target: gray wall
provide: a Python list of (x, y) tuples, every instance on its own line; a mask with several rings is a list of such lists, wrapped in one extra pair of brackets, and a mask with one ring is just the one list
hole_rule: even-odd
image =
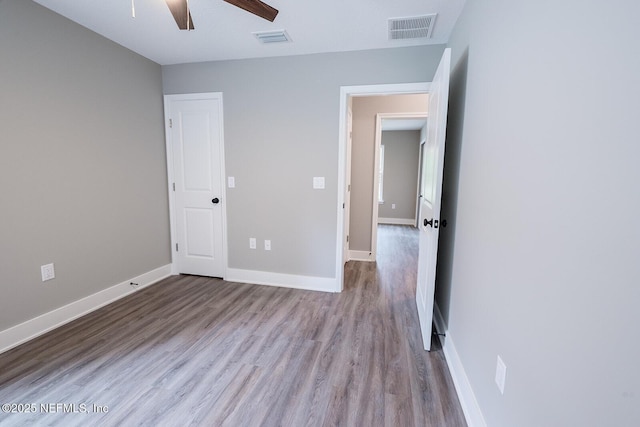
[[(321, 277), (335, 277), (337, 218), (338, 141), (340, 86), (388, 83), (407, 83), (431, 80), (444, 46), (422, 47), (286, 57), (163, 66), (164, 93), (168, 94), (206, 92), (222, 92), (224, 99), (224, 125), (227, 175), (236, 177), (236, 188), (227, 190), (229, 266), (233, 268)], [(272, 251), (249, 250), (248, 237), (272, 240)], [(325, 176), (326, 190), (312, 190), (313, 176)]]
[[(449, 44), (453, 51), (452, 94), (446, 157), (448, 201), (458, 196), (458, 204), (447, 208), (456, 230), (449, 229), (450, 270), (438, 278), (437, 303), (446, 309), (447, 339), (452, 339), (489, 426), (640, 426), (640, 309), (640, 224), (638, 119), (640, 92), (640, 32), (637, 22), (640, 6), (637, 2), (617, 1), (590, 3), (574, 0), (535, 2), (517, 2), (469, 0)], [(505, 394), (500, 396), (494, 381), (497, 354), (501, 354), (507, 366)]]
[[(407, 219), (415, 220), (416, 211), (417, 190), (420, 143), (420, 130), (413, 131), (383, 131), (381, 137), (381, 144), (385, 146), (383, 190), (384, 203), (379, 205), (378, 218)], [(391, 208), (395, 204), (395, 209)]]
[[(3, 185), (0, 227), (0, 331), (170, 262), (161, 79), (159, 66), (30, 1), (3, 0), (0, 4), (0, 181)], [(40, 265), (55, 262), (56, 279), (41, 283)]]
[[(428, 95), (424, 94), (413, 94), (411, 95), (365, 96), (353, 98), (353, 118), (352, 141), (351, 198), (350, 227), (349, 234), (350, 250), (365, 251), (371, 251), (372, 214), (374, 193), (375, 129), (377, 113), (423, 113), (427, 111)], [(437, 57), (433, 58), (434, 67), (436, 68), (443, 50), (439, 50)], [(422, 81), (431, 81), (435, 68), (428, 78)]]

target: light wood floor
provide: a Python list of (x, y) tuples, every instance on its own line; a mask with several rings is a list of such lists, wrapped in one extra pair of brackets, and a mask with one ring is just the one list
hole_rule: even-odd
[[(422, 349), (414, 298), (416, 269), (417, 237), (415, 230), (406, 226), (380, 226), (378, 263), (348, 262), (344, 293), (334, 294), (231, 283), (220, 280), (190, 276), (174, 276), (19, 347), (0, 355), (0, 403), (37, 404), (36, 414), (0, 414), (0, 425), (113, 426), (409, 426), (466, 426), (440, 346), (435, 341), (430, 354)], [(42, 414), (40, 404), (75, 404), (80, 412), (84, 403), (89, 413), (64, 413), (65, 408), (53, 406), (57, 413)], [(92, 413), (94, 404), (109, 408), (107, 413)]]

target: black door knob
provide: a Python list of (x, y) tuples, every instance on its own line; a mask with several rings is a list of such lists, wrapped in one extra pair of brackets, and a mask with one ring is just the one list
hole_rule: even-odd
[(212, 201), (213, 204), (218, 204), (220, 202), (219, 198), (213, 198)]
[(425, 217), (424, 221), (424, 225), (425, 227), (428, 226), (428, 225), (433, 227), (433, 219), (429, 220), (428, 221)]

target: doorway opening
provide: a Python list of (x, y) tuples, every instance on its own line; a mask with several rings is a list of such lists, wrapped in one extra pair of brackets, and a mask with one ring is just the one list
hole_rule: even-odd
[(374, 208), (373, 222), (379, 224), (412, 225), (417, 227), (417, 219), (420, 193), (421, 159), (422, 146), (426, 139), (427, 113), (381, 113), (377, 115), (376, 130), (376, 147), (379, 147), (380, 158), (376, 162), (377, 169), (376, 175), (379, 179), (374, 190), (378, 193), (378, 203), (377, 216)]
[[(353, 86), (341, 87), (340, 96), (339, 147), (338, 191), (339, 197), (337, 220), (338, 225), (337, 230), (336, 271), (337, 292), (343, 291), (344, 263), (349, 260), (350, 244), (355, 236), (351, 236), (351, 229), (350, 218), (352, 206), (351, 192), (352, 188), (351, 163), (351, 142), (354, 99), (360, 99), (364, 97), (419, 94), (429, 94), (430, 83), (426, 82), (419, 83)], [(374, 230), (378, 224), (374, 223), (372, 214), (367, 222), (366, 226), (371, 234), (369, 240), (375, 243), (377, 234)], [(373, 202), (373, 188), (369, 194), (371, 202), (368, 206), (375, 210)], [(426, 104), (420, 112), (426, 116)]]
[[(376, 261), (378, 253), (378, 243), (377, 234), (380, 224), (405, 225), (416, 226), (419, 204), (420, 160), (421, 143), (426, 137), (427, 112), (417, 112), (415, 113), (376, 113), (376, 122), (374, 147), (375, 151), (374, 172), (374, 194), (371, 212), (371, 234), (369, 259), (366, 261)], [(419, 100), (424, 103), (425, 110), (429, 99), (424, 93)]]

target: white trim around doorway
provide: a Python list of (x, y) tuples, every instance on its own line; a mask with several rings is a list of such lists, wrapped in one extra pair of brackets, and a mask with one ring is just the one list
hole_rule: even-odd
[(228, 265), (228, 257), (226, 192), (225, 151), (224, 126), (224, 115), (223, 92), (209, 92), (207, 93), (175, 94), (164, 95), (165, 135), (167, 166), (167, 187), (169, 202), (170, 236), (171, 242), (171, 275), (179, 274), (178, 268), (175, 259), (175, 251), (177, 240), (177, 230), (175, 206), (175, 200), (173, 184), (175, 182), (174, 173), (174, 162), (172, 144), (171, 119), (171, 113), (168, 106), (171, 101), (180, 100), (206, 100), (210, 99), (217, 100), (220, 104), (220, 124), (221, 142), (219, 155), (221, 160), (220, 169), (219, 173), (221, 178), (221, 197), (224, 202), (222, 212), (222, 242), (223, 252), (222, 256), (223, 272), (223, 279), (226, 278)]
[(361, 96), (390, 95), (409, 94), (428, 93), (430, 88), (430, 82), (417, 82), (415, 83), (385, 84), (376, 85), (342, 86), (340, 90), (339, 131), (338, 184), (337, 221), (336, 256), (336, 291), (341, 292), (344, 286), (344, 255), (343, 240), (345, 237), (345, 227), (343, 213), (343, 208), (345, 201), (346, 163), (347, 155), (346, 151), (347, 147), (347, 111), (350, 97)]

